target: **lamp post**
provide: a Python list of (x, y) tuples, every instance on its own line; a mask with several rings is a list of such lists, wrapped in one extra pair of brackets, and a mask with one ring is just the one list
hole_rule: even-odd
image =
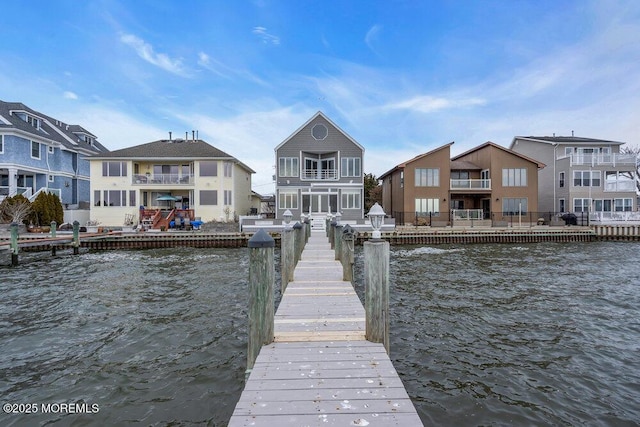
[(291, 227), (291, 225), (290, 224), (293, 217), (293, 215), (291, 211), (287, 209), (283, 214), (283, 218), (285, 226), (284, 228), (286, 229), (290, 229)]
[(381, 229), (386, 215), (384, 211), (380, 205), (376, 202), (369, 211), (367, 215), (369, 218), (373, 229), (372, 238), (375, 239), (381, 239)]
[(372, 342), (383, 343), (388, 354), (389, 350), (389, 258), (390, 254), (389, 243), (381, 238), (381, 229), (385, 216), (384, 209), (376, 202), (371, 208), (368, 214), (373, 230), (372, 239), (363, 243), (364, 261), (365, 307), (366, 317), (365, 321), (366, 331), (366, 339)]

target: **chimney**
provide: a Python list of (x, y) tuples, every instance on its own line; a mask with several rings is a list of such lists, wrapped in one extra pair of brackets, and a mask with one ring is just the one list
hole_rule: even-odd
[(195, 140), (195, 132), (196, 131), (192, 130), (192, 142), (196, 141)]

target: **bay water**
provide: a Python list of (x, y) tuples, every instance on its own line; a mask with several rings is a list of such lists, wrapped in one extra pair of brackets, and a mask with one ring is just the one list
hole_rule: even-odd
[[(640, 243), (630, 242), (399, 246), (391, 247), (391, 357), (425, 425), (589, 425), (640, 426)], [(19, 267), (8, 267), (8, 259), (0, 259), (0, 403), (4, 405), (0, 420), (2, 426), (92, 426), (117, 425), (174, 426), (226, 426), (242, 390), (246, 362), (248, 249), (172, 249), (90, 252), (77, 255), (22, 254)], [(356, 248), (356, 291), (363, 296), (361, 248)]]

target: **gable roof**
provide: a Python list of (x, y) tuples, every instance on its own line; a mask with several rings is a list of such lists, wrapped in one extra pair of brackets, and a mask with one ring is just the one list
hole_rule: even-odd
[[(0, 101), (0, 131), (5, 130), (12, 130), (22, 134), (26, 134), (38, 141), (46, 140), (55, 143), (71, 151), (82, 152), (89, 154), (95, 154), (109, 151), (97, 141), (97, 137), (79, 125), (71, 125), (32, 109), (20, 102), (10, 102)], [(20, 113), (24, 113), (39, 119), (40, 123), (39, 129), (33, 126), (16, 115)], [(93, 138), (91, 145), (79, 139), (79, 134), (83, 133)]]
[(335, 128), (341, 133), (350, 141), (354, 144), (364, 152), (365, 151), (364, 147), (344, 131), (324, 114), (320, 111), (315, 114), (308, 120), (291, 134), (283, 141), (275, 147), (274, 151), (278, 151), (279, 149), (296, 135), (304, 128), (314, 120), (318, 117), (321, 117), (325, 120)]
[(141, 160), (151, 160), (155, 159), (160, 160), (182, 159), (186, 160), (203, 159), (226, 159), (238, 163), (248, 171), (255, 173), (252, 169), (234, 157), (202, 140), (191, 140), (175, 139), (169, 140), (163, 139), (135, 146), (112, 151), (97, 156), (93, 156), (92, 159), (118, 159)]
[(514, 151), (501, 146), (490, 141), (485, 142), (485, 143), (475, 147), (463, 153), (453, 157), (451, 160), (455, 161), (473, 152), (478, 151), (484, 148), (489, 146), (498, 149), (536, 164), (539, 169), (544, 168), (546, 165), (540, 162), (539, 161), (523, 155)]
[(614, 141), (599, 139), (581, 137), (571, 136), (515, 136), (512, 141), (509, 147), (511, 150), (514, 147), (516, 140), (524, 140), (542, 143), (552, 145), (560, 145), (569, 144), (573, 145), (577, 144), (586, 145), (600, 145), (604, 144), (617, 145), (621, 145), (625, 142)]
[(382, 174), (378, 179), (382, 179), (396, 171), (405, 168), (408, 164), (425, 157), (430, 155), (436, 152), (451, 146), (455, 143), (453, 141), (443, 145), (435, 149), (425, 153), (416, 156), (404, 162), (397, 165), (393, 168)]

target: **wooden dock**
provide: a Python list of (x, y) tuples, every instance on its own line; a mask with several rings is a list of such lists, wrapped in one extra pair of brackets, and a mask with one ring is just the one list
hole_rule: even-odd
[(342, 281), (342, 265), (337, 261), (324, 232), (313, 232), (294, 271), (294, 279), (286, 288), (275, 316), (274, 343), (262, 347), (229, 423), (230, 427), (249, 426), (423, 426), (422, 422), (382, 344), (365, 341), (365, 311), (350, 282)]

